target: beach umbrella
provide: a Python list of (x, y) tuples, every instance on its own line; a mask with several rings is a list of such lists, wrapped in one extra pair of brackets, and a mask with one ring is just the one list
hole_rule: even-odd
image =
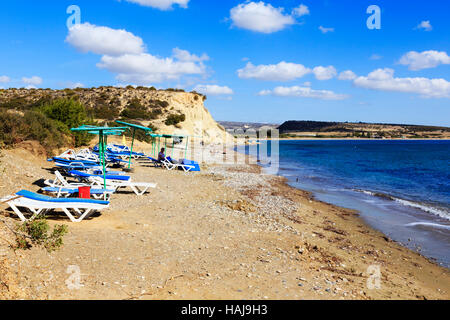
[(106, 160), (105, 156), (106, 148), (107, 136), (112, 135), (122, 135), (129, 127), (99, 127), (88, 125), (83, 125), (83, 126), (76, 128), (71, 129), (72, 132), (86, 132), (90, 134), (99, 135), (99, 153), (101, 164), (103, 168), (104, 188), (106, 189)]
[(133, 152), (133, 148), (134, 144), (136, 130), (142, 130), (146, 132), (146, 133), (151, 132), (152, 132), (152, 129), (140, 125), (132, 124), (121, 121), (116, 121), (116, 123), (127, 126), (128, 127), (132, 130), (132, 141), (130, 151), (130, 156), (129, 160), (128, 169), (132, 168), (131, 167), (131, 160)]
[(157, 152), (159, 152), (161, 139), (162, 137), (164, 140), (164, 146), (166, 150), (166, 155), (167, 153), (167, 139), (172, 139), (172, 149), (171, 153), (173, 158), (175, 146), (175, 140), (181, 140), (186, 139), (185, 150), (185, 157), (186, 159), (187, 155), (189, 140), (189, 136), (187, 135), (179, 135), (161, 134), (157, 134), (149, 133), (147, 134), (153, 138), (154, 138), (154, 145), (153, 150), (156, 145), (156, 137), (158, 140), (158, 147), (156, 151)]

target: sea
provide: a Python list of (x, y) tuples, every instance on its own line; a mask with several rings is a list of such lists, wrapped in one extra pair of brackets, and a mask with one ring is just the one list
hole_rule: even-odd
[(286, 177), (291, 186), (312, 192), (316, 199), (343, 207), (357, 210), (364, 221), (390, 238), (450, 269), (450, 141), (410, 140), (288, 140), (275, 142), (262, 141), (255, 147), (246, 147), (241, 151), (256, 157), (267, 173)]

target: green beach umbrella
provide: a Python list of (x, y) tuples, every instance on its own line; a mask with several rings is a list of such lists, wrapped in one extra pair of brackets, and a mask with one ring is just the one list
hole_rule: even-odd
[(136, 130), (142, 130), (148, 133), (149, 132), (154, 132), (150, 128), (139, 125), (127, 123), (122, 121), (116, 121), (116, 123), (127, 126), (128, 127), (132, 130), (132, 142), (130, 150), (130, 155), (128, 169), (132, 168), (131, 167), (131, 160), (133, 152), (133, 148), (134, 144)]
[(185, 157), (186, 159), (188, 149), (189, 139), (190, 136), (186, 135), (179, 135), (161, 134), (157, 134), (149, 133), (148, 135), (156, 139), (157, 137), (158, 139), (158, 148), (157, 152), (159, 152), (160, 148), (160, 139), (164, 137), (164, 146), (167, 152), (167, 139), (172, 139), (172, 158), (174, 153), (175, 139), (182, 139), (186, 138), (185, 153)]
[(88, 125), (83, 125), (83, 126), (76, 128), (71, 129), (72, 132), (86, 132), (90, 134), (99, 135), (99, 154), (101, 163), (103, 167), (104, 187), (106, 190), (106, 161), (105, 156), (107, 136), (112, 135), (120, 135), (124, 133), (129, 127), (113, 127), (115, 128), (107, 127), (99, 127)]

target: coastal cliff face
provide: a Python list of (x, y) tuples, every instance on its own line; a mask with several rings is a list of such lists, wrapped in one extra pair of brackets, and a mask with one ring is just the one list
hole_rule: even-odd
[[(196, 92), (186, 92), (179, 90), (158, 90), (154, 88), (142, 87), (135, 88), (131, 87), (124, 88), (112, 87), (101, 87), (97, 88), (83, 88), (59, 90), (43, 89), (16, 89), (0, 90), (0, 107), (8, 109), (20, 109), (27, 105), (38, 106), (51, 100), (61, 98), (76, 99), (81, 102), (96, 121), (112, 121), (116, 119), (133, 120), (155, 129), (156, 133), (173, 134), (181, 134), (194, 136), (208, 144), (213, 143), (219, 143), (231, 138), (224, 128), (216, 122), (204, 104), (206, 97)], [(124, 116), (124, 111), (128, 112), (128, 116)], [(178, 120), (169, 121), (172, 117)]]

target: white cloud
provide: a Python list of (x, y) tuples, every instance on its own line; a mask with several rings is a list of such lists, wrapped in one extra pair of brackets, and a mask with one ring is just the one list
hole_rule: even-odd
[(321, 66), (320, 66), (313, 68), (313, 72), (317, 80), (328, 80), (334, 78), (337, 74), (337, 73), (336, 69), (332, 66), (325, 67)]
[(91, 52), (102, 55), (101, 60), (97, 65), (98, 68), (104, 69), (116, 74), (116, 79), (124, 83), (131, 83), (141, 85), (148, 85), (152, 83), (159, 83), (165, 81), (179, 80), (184, 75), (202, 75), (206, 73), (203, 61), (210, 60), (206, 54), (199, 56), (178, 48), (173, 49), (172, 57), (163, 58), (155, 56), (146, 52), (145, 46), (143, 40), (139, 37), (125, 30), (110, 29), (109, 27), (97, 26), (86, 23), (84, 24), (75, 26), (70, 29), (66, 41), (77, 49), (83, 52)]
[(66, 41), (78, 50), (82, 52), (92, 52), (96, 54), (113, 56), (117, 56), (125, 54), (136, 54), (143, 53), (145, 50), (143, 40), (131, 33), (125, 30), (112, 29), (108, 27), (101, 26), (97, 26), (87, 23), (74, 25), (69, 31)]
[(309, 15), (310, 13), (309, 9), (306, 5), (302, 4), (300, 4), (300, 6), (296, 8), (293, 9), (292, 14), (295, 16), (300, 17), (305, 15)]
[(119, 81), (140, 84), (156, 83), (171, 80), (178, 80), (181, 76), (186, 74), (195, 75), (205, 74), (205, 66), (201, 63), (190, 61), (183, 61), (172, 58), (159, 58), (147, 53), (140, 54), (126, 54), (118, 57), (108, 56), (103, 56), (100, 63), (96, 64), (100, 68), (105, 69), (113, 73), (118, 73), (117, 78)]
[(0, 76), (0, 83), (6, 83), (10, 82), (10, 78), (7, 76)]
[(431, 50), (429, 51), (424, 51), (420, 53), (415, 51), (411, 51), (402, 56), (399, 62), (400, 64), (409, 66), (409, 70), (416, 70), (414, 71), (430, 68), (436, 67), (441, 64), (450, 64), (450, 58), (445, 51), (437, 51)]
[(266, 33), (268, 34), (282, 30), (288, 26), (296, 23), (295, 19), (290, 14), (285, 14), (283, 8), (275, 8), (270, 4), (266, 4), (261, 1), (259, 2), (248, 2), (240, 4), (230, 10), (230, 16), (234, 26), (245, 29), (257, 32)]
[(325, 34), (329, 32), (333, 32), (336, 30), (333, 28), (326, 28), (322, 26), (319, 26), (319, 30), (323, 33)]
[(430, 22), (431, 21), (423, 21), (414, 29), (422, 29), (426, 31), (432, 31), (433, 28)]
[(312, 83), (308, 81), (306, 82), (305, 82), (302, 84), (306, 87), (311, 87)]
[(246, 67), (238, 70), (238, 76), (243, 79), (253, 79), (269, 81), (288, 81), (297, 79), (302, 77), (307, 74), (312, 72), (312, 70), (307, 68), (301, 64), (289, 63), (283, 61), (275, 65), (262, 65), (254, 66), (251, 62), (247, 63)]
[(195, 91), (208, 95), (230, 95), (234, 93), (232, 89), (226, 86), (210, 85), (197, 85), (194, 89)]
[(338, 79), (341, 80), (353, 80), (357, 78), (357, 76), (354, 72), (350, 70), (347, 70), (340, 73)]
[(433, 79), (417, 77), (418, 78), (394, 78), (394, 69), (384, 68), (386, 69), (378, 69), (372, 72), (366, 77), (361, 76), (354, 80), (354, 85), (360, 87), (364, 88), (384, 91), (388, 91), (410, 93), (416, 93), (425, 98), (450, 98), (450, 83), (444, 79)]
[(42, 78), (41, 78), (37, 76), (34, 76), (30, 78), (24, 77), (22, 78), (22, 82), (29, 85), (34, 86), (36, 86), (42, 84), (43, 81)]
[(77, 88), (83, 88), (85, 87), (84, 84), (80, 83), (72, 83), (70, 86), (70, 88), (74, 89)]
[(37, 89), (37, 87), (33, 85), (29, 85), (24, 88), (28, 90), (33, 89)]
[(168, 10), (172, 9), (175, 4), (183, 8), (187, 8), (188, 6), (189, 0), (126, 0), (129, 2), (135, 3), (140, 5), (145, 6), (156, 8), (162, 10)]
[(350, 96), (343, 94), (338, 94), (332, 91), (326, 90), (315, 90), (309, 87), (292, 86), (294, 87), (277, 87), (273, 90), (263, 90), (258, 94), (262, 96), (268, 95), (272, 95), (284, 97), (298, 97), (319, 99), (326, 100), (343, 100), (348, 98)]
[(201, 56), (200, 57), (196, 55), (190, 53), (189, 51), (180, 49), (179, 48), (175, 48), (174, 50), (173, 48), (173, 56), (179, 60), (181, 61), (196, 62), (207, 61), (210, 59), (208, 55), (204, 54)]

